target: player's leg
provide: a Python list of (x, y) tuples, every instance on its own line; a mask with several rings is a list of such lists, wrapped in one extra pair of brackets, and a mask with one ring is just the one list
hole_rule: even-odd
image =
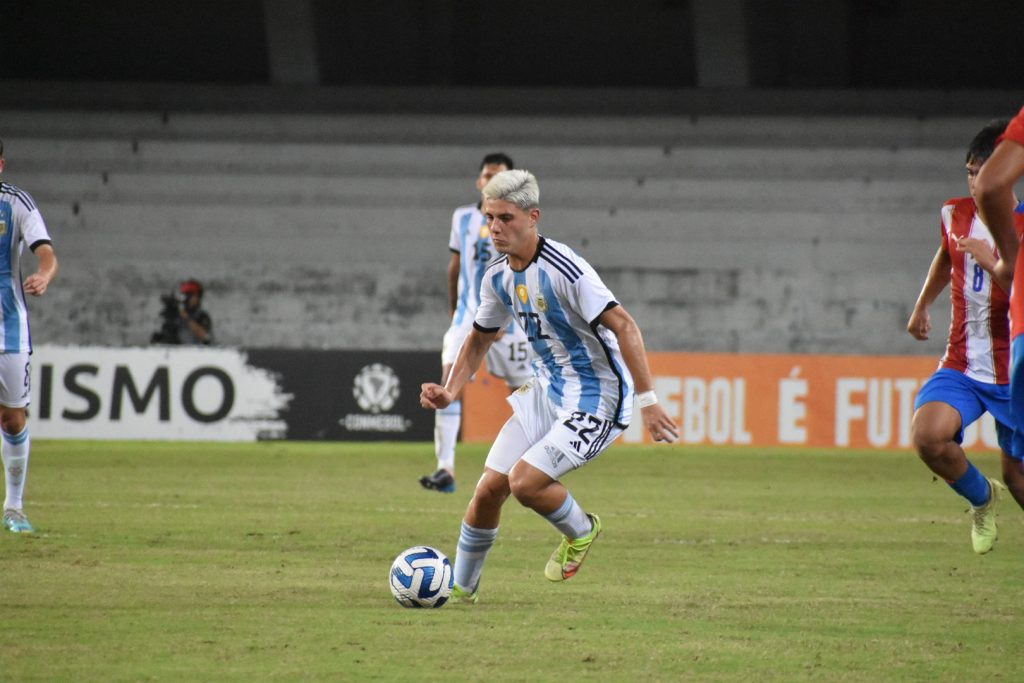
[[(1011, 365), (1009, 399), (1009, 417), (1003, 422), (1013, 431), (1011, 448), (1007, 451), (1017, 458), (1024, 458), (1024, 335), (1019, 335), (1013, 339), (1011, 346)], [(1024, 250), (1018, 254), (1020, 258), (1024, 258)], [(996, 420), (1000, 420), (999, 415)]]
[[(462, 416), (462, 392), (447, 407), (435, 411), (434, 443), (437, 466), (434, 472), (420, 478), (420, 484), (425, 488), (447, 493), (453, 493), (456, 487), (455, 476), (455, 453)], [(445, 334), (443, 339), (441, 384), (445, 385), (459, 350), (469, 330), (465, 325), (457, 326), (453, 324)]]
[(948, 403), (937, 401), (932, 401), (923, 404), (915, 411), (912, 422), (911, 435), (913, 444), (920, 458), (931, 471), (951, 483), (957, 481), (968, 471), (969, 465), (965, 452), (957, 441), (957, 435), (962, 433), (962, 419), (958, 410)]
[[(421, 486), (444, 493), (452, 493), (456, 490), (455, 475), (455, 453), (459, 430), (461, 426), (462, 406), (462, 391), (447, 407), (435, 411), (435, 420), (434, 439), (437, 467), (434, 472), (420, 478)], [(445, 364), (443, 370), (441, 384), (446, 382), (451, 369), (451, 364)]]
[[(1019, 335), (1011, 342), (1011, 361), (1010, 384), (1007, 401), (989, 403), (988, 408), (996, 419), (997, 432), (1002, 453), (1001, 460), (1003, 479), (1015, 500), (1024, 508), (1024, 474), (1022, 474), (1020, 457), (1024, 456), (1024, 339), (1024, 335)], [(992, 496), (986, 505), (972, 508), (972, 539), (976, 553), (984, 553), (991, 549), (998, 535), (994, 509), (1000, 484), (991, 479)]]
[(3, 519), (4, 528), (15, 533), (30, 533), (35, 531), (23, 513), (23, 501), (28, 469), (30, 446), (29, 431), (27, 427), (26, 410), (30, 397), (29, 376), (29, 357), (27, 353), (0, 354), (0, 456), (3, 460), (5, 480), (5, 495)]
[[(591, 526), (585, 514), (580, 510), (575, 515), (559, 515), (552, 517), (564, 509), (571, 499), (571, 495), (565, 486), (546, 472), (524, 460), (519, 461), (513, 468), (509, 476), (510, 490), (520, 503), (548, 519), (564, 533), (582, 535), (590, 531)], [(573, 518), (580, 524), (563, 529), (560, 524), (572, 524)], [(541, 448), (553, 448), (551, 444), (542, 442)]]
[(483, 474), (478, 482), (461, 526), (453, 572), (455, 588), (453, 595), (458, 601), (476, 602), (480, 579), (487, 556), (493, 546), (498, 534), (502, 506), (510, 495), (508, 471), (530, 445), (529, 437), (517, 417), (513, 416), (506, 423), (498, 435), (487, 457)]
[(564, 581), (574, 576), (587, 556), (593, 543), (601, 532), (600, 518), (595, 514), (587, 514), (565, 486), (527, 461), (521, 460), (513, 470), (510, 479), (512, 492), (523, 505), (529, 507), (546, 519), (562, 533), (562, 538), (545, 565), (545, 577), (552, 581)]
[(600, 518), (595, 514), (587, 513), (560, 481), (565, 474), (586, 464), (602, 453), (622, 431), (614, 424), (584, 413), (556, 416), (545, 436), (527, 451), (510, 473), (510, 486), (512, 493), (521, 503), (542, 515), (563, 534), (560, 543), (551, 556), (545, 568), (545, 576), (552, 581), (562, 581), (573, 577), (588, 554), (591, 546), (602, 530)]
[[(461, 426), (462, 404), (462, 394), (460, 393), (448, 406), (435, 412), (435, 452), (437, 459), (438, 469), (443, 469), (454, 475), (455, 463), (455, 452), (459, 430)], [(445, 363), (442, 369), (441, 383), (443, 387), (450, 375), (452, 363)]]
[(917, 396), (911, 428), (912, 441), (919, 456), (932, 472), (941, 477), (959, 494), (975, 506), (985, 505), (990, 500), (990, 484), (984, 476), (968, 459), (960, 444), (963, 438), (963, 429), (978, 419), (985, 409), (972, 380), (955, 370), (941, 369), (926, 382)]
[(1001, 450), (1001, 463), (1002, 479), (1010, 493), (1019, 506), (1024, 508), (1024, 471), (1021, 458), (1024, 454), (1015, 443), (1017, 430), (1013, 426), (1013, 417), (1010, 405), (1010, 387), (993, 385), (989, 389), (985, 398), (985, 407), (992, 415), (995, 421), (998, 444)]
[(26, 421), (25, 409), (2, 406), (0, 410), (0, 427), (2, 439), (0, 450), (4, 466), (5, 480), (5, 495), (3, 521), (4, 527), (11, 532), (20, 533), (30, 533), (34, 530), (23, 512), (23, 500), (28, 468), (30, 441)]
[(923, 386), (915, 402), (915, 412), (912, 424), (912, 440), (922, 461), (936, 474), (944, 479), (955, 492), (969, 502), (972, 519), (971, 539), (974, 552), (984, 554), (991, 550), (997, 538), (997, 530), (994, 511), (997, 491), (1003, 486), (1000, 482), (985, 477), (975, 465), (969, 461), (960, 445), (963, 438), (963, 428), (973, 423), (985, 411), (984, 398), (993, 386), (977, 382), (954, 370), (940, 369)]
[(1003, 480), (1007, 487), (1011, 495), (1021, 508), (1024, 509), (1024, 462), (1008, 454), (1005, 451), (1001, 453), (1001, 460)]

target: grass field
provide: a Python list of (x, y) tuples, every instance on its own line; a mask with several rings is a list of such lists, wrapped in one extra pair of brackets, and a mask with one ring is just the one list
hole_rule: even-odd
[[(640, 681), (1013, 681), (1024, 632), (1024, 517), (1011, 501), (1001, 505), (1001, 538), (994, 552), (982, 558), (971, 553), (965, 505), (908, 453), (883, 453), (617, 447), (566, 481), (584, 507), (601, 514), (606, 529), (578, 577), (565, 584), (549, 584), (541, 572), (558, 536), (546, 522), (510, 501), (485, 573), (479, 606), (450, 605), (438, 610), (405, 610), (395, 603), (386, 584), (390, 562), (407, 545), (432, 544), (453, 557), (460, 519), (483, 459), (484, 447), (460, 447), (461, 489), (452, 496), (423, 491), (415, 481), (433, 465), (430, 445), (257, 443), (247, 445), (39, 442), (34, 443), (26, 509), (39, 534), (0, 537), (0, 681), (255, 681), (420, 681)], [(994, 457), (974, 459), (988, 474), (998, 472)]]

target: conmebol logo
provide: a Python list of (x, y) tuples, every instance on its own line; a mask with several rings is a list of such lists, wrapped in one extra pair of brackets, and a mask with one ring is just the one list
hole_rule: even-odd
[(363, 367), (354, 379), (353, 394), (358, 404), (362, 409), (375, 414), (391, 409), (400, 395), (400, 382), (398, 376), (391, 367), (378, 363)]

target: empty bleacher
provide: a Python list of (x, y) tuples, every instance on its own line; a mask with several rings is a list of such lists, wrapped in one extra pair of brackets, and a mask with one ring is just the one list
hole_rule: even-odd
[(446, 325), (444, 280), (451, 209), (476, 199), (472, 183), (482, 154), (500, 149), (537, 174), (541, 184), (543, 232), (576, 248), (592, 262), (639, 322), (651, 349), (786, 352), (935, 353), (941, 346), (949, 303), (935, 304), (933, 343), (916, 343), (902, 330), (938, 242), (938, 209), (946, 198), (966, 194), (962, 152), (985, 118), (742, 116), (513, 116), (47, 111), (0, 111), (8, 167), (3, 179), (32, 192), (44, 213), (61, 257), (62, 275), (44, 300), (32, 304), (34, 337), (52, 343), (141, 344), (157, 326), (158, 296), (184, 277), (197, 276), (207, 284), (207, 303), (220, 343), (266, 347), (437, 348)]

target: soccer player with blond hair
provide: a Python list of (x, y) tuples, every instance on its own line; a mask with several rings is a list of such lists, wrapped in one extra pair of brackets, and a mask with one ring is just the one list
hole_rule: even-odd
[(565, 475), (599, 457), (630, 423), (635, 399), (645, 426), (655, 441), (675, 441), (679, 429), (657, 401), (640, 329), (589, 263), (567, 246), (540, 234), (539, 187), (535, 177), (526, 170), (510, 170), (495, 175), (484, 188), (484, 211), (494, 246), (501, 255), (490, 263), (483, 277), (480, 302), (472, 329), (457, 357), (445, 385), (423, 383), (420, 403), (427, 409), (442, 409), (451, 403), (476, 371), (499, 331), (512, 320), (526, 332), (536, 357), (536, 376), (508, 398), (514, 412), (495, 439), (462, 523), (454, 569), (453, 600), (476, 603), (484, 562), (497, 537), (502, 506), (510, 495), (545, 518), (563, 535), (545, 567), (545, 578), (558, 582), (574, 577), (602, 529), (600, 517), (586, 512), (560, 481)]

